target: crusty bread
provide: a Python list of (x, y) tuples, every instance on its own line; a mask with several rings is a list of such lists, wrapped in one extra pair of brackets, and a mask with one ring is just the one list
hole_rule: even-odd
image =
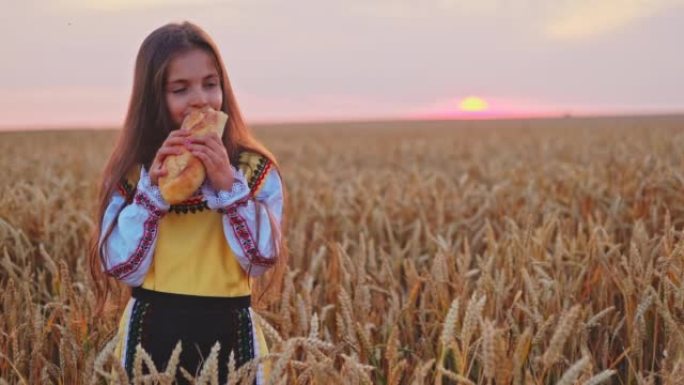
[[(187, 149), (183, 148), (182, 154), (167, 156), (164, 161), (164, 165), (168, 172), (165, 176), (159, 177), (159, 185), (163, 198), (170, 204), (178, 204), (189, 198), (202, 184), (206, 176), (206, 171), (201, 161), (190, 153)], [(216, 132), (221, 138), (228, 116), (224, 113), (207, 107), (203, 109), (196, 109), (186, 116), (181, 126), (180, 130), (188, 130), (192, 132), (191, 136), (197, 136), (212, 132)]]

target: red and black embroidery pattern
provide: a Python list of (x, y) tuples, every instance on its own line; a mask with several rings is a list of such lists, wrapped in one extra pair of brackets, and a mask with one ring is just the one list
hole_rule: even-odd
[(200, 212), (209, 209), (207, 201), (202, 195), (197, 197), (189, 199), (176, 205), (171, 205), (169, 211), (175, 213), (182, 214)]
[(244, 199), (235, 203), (224, 209), (218, 211), (226, 214), (236, 237), (240, 243), (242, 249), (244, 253), (251, 262), (256, 265), (267, 266), (271, 266), (276, 263), (274, 259), (264, 258), (260, 253), (254, 238), (251, 233), (245, 219), (238, 213), (238, 207), (247, 204), (248, 199)]
[(113, 267), (107, 271), (108, 274), (120, 280), (125, 278), (137, 270), (145, 255), (152, 245), (157, 233), (159, 220), (162, 215), (162, 211), (157, 208), (150, 202), (148, 198), (141, 193), (137, 193), (134, 198), (136, 203), (141, 204), (151, 214), (143, 225), (144, 231), (143, 235), (133, 254), (124, 262)]
[(248, 182), (248, 185), (252, 194), (254, 195), (263, 182), (265, 177), (273, 164), (265, 157), (261, 157), (252, 173)]

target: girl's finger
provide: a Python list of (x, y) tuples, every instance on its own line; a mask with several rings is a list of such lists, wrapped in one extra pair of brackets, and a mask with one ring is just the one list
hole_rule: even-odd
[(204, 139), (200, 142), (193, 142), (187, 145), (188, 149), (207, 148), (211, 155), (217, 158), (227, 157), (227, 152), (224, 147), (222, 143), (211, 140)]
[(216, 141), (216, 142), (220, 141), (218, 134), (211, 132), (212, 133), (207, 133), (202, 136), (205, 141), (208, 142)]
[(202, 161), (204, 165), (207, 169), (213, 169), (214, 163), (210, 156), (205, 152), (200, 150), (192, 150), (191, 153)]
[(163, 143), (161, 147), (163, 147), (183, 146), (187, 139), (187, 137), (176, 137), (172, 138), (169, 138)]
[(158, 171), (161, 166), (161, 162), (159, 161), (158, 157), (155, 157), (150, 167), (150, 174), (151, 174)]
[(208, 159), (212, 159), (213, 155), (208, 147), (204, 146), (192, 145), (188, 148), (193, 155), (198, 154), (206, 156)]
[[(164, 158), (169, 155), (179, 155), (183, 153), (182, 149), (179, 147), (174, 146), (174, 147), (161, 148), (157, 153), (160, 158), (164, 156)], [(159, 160), (163, 161), (163, 158)]]
[(159, 167), (156, 162), (156, 158), (151, 165), (150, 168), (148, 175), (153, 185), (156, 185), (159, 177), (158, 175), (159, 171)]
[(192, 152), (193, 150), (196, 151), (205, 151), (210, 150), (210, 148), (203, 144), (195, 143), (190, 143), (186, 144), (186, 146), (187, 149)]
[(212, 149), (216, 154), (223, 154), (225, 153), (227, 157), (227, 152), (224, 145), (220, 140), (216, 134), (215, 134), (213, 135), (212, 135), (207, 138), (206, 145)]
[(204, 136), (191, 136), (193, 137), (185, 138), (185, 141), (194, 144), (204, 144), (205, 141)]

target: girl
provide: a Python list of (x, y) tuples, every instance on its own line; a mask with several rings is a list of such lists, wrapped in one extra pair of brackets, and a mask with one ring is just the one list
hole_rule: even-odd
[[(271, 153), (252, 137), (243, 121), (219, 52), (209, 36), (195, 24), (167, 24), (152, 32), (143, 42), (136, 59), (133, 89), (123, 130), (105, 169), (100, 189), (97, 234), (90, 255), (90, 265), (98, 296), (98, 312), (102, 309), (110, 288), (106, 274), (131, 287), (132, 293), (120, 321), (117, 353), (121, 363), (131, 376), (136, 346), (140, 344), (151, 356), (157, 368), (163, 370), (177, 342), (181, 340), (182, 348), (179, 365), (194, 376), (215, 343), (220, 342), (219, 375), (221, 384), (226, 381), (228, 360), (231, 350), (238, 366), (267, 352), (261, 329), (253, 320), (251, 305), (252, 279), (275, 265), (283, 268), (285, 261), (280, 230), (283, 202), (283, 188), (276, 161)], [(205, 165), (207, 178), (194, 195), (181, 204), (171, 205), (164, 201), (157, 185), (159, 177), (166, 174), (163, 163), (166, 156), (180, 153), (183, 145)], [(179, 129), (183, 119), (191, 109), (207, 106), (223, 111), (230, 116), (222, 137), (215, 134), (196, 138)], [(258, 367), (257, 383), (263, 383), (267, 368)], [(177, 381), (184, 380), (178, 370)]]

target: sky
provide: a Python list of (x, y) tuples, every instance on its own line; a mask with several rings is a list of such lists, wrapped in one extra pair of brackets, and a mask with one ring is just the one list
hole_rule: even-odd
[(219, 45), (239, 104), (248, 123), (380, 119), (465, 119), (565, 115), (684, 113), (684, 0), (195, 0), (1, 0), (0, 34), (4, 39), (0, 63), (0, 128), (119, 127), (123, 121), (131, 90), (134, 61), (141, 42), (152, 31), (167, 22), (189, 20), (204, 28)]

